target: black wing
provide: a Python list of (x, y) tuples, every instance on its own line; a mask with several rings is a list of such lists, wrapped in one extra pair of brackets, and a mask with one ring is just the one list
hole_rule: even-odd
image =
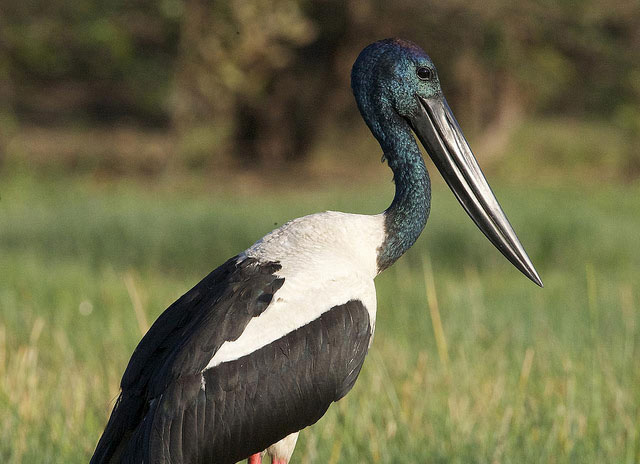
[(154, 409), (168, 386), (200, 373), (206, 366), (214, 354), (224, 342), (237, 339), (251, 318), (260, 315), (271, 302), (273, 295), (284, 283), (284, 279), (274, 275), (280, 268), (279, 263), (259, 263), (256, 259), (248, 258), (241, 260), (236, 256), (217, 268), (163, 312), (142, 339), (133, 354), (121, 381), (122, 391), (90, 463), (119, 462), (124, 448), (154, 415)]
[[(146, 342), (147, 335), (136, 350), (123, 378), (123, 390), (92, 462), (153, 463), (233, 463), (263, 449), (292, 433), (316, 422), (331, 404), (349, 392), (358, 375), (368, 348), (371, 331), (368, 312), (361, 302), (354, 300), (330, 309), (317, 319), (246, 356), (202, 371), (223, 341), (237, 338), (253, 315), (261, 314), (283, 281), (273, 276), (279, 265), (271, 264), (271, 274), (267, 273), (263, 264), (249, 263), (241, 270), (219, 274), (215, 279), (223, 279), (232, 290), (212, 293), (225, 295), (210, 302), (203, 297), (189, 298), (189, 294), (226, 266), (244, 266), (229, 261), (168, 309), (153, 326), (150, 333), (163, 319), (173, 321), (173, 330), (155, 329), (162, 342)], [(183, 300), (186, 307), (204, 306), (187, 318), (164, 316)], [(250, 280), (233, 278), (239, 273), (252, 274), (250, 267), (262, 268)], [(226, 302), (228, 298), (235, 298), (235, 303)]]
[[(343, 397), (352, 387), (360, 371), (369, 345), (370, 329), (368, 312), (361, 302), (353, 300), (330, 310), (317, 319), (248, 355), (206, 370), (202, 376), (194, 376), (172, 384), (157, 407), (154, 422), (136, 444), (130, 448), (131, 456), (135, 455), (135, 449), (149, 449), (149, 459), (143, 462), (160, 463), (200, 463), (229, 464), (234, 463), (264, 449), (288, 435), (314, 423), (322, 417), (331, 403)], [(126, 463), (140, 462), (137, 456)]]

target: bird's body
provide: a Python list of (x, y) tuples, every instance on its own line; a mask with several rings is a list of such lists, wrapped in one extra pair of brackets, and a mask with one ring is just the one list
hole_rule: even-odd
[[(202, 462), (231, 463), (264, 449), (319, 419), (332, 402), (342, 398), (352, 387), (362, 366), (375, 328), (376, 298), (374, 280), (378, 268), (375, 251), (384, 241), (383, 217), (327, 212), (295, 219), (277, 229), (214, 271), (167, 310), (151, 328), (132, 357), (122, 381), (123, 393), (112, 418), (125, 417), (131, 409), (126, 392), (143, 391), (147, 395), (133, 395), (133, 403), (150, 406), (134, 416), (135, 431), (127, 438), (128, 446), (112, 451), (125, 457), (122, 462)], [(122, 437), (110, 437), (109, 443), (122, 442)], [(246, 447), (232, 446), (231, 440), (245, 443)], [(224, 405), (224, 414), (215, 410)]]
[[(288, 463), (299, 431), (316, 422), (333, 402), (339, 400), (351, 389), (361, 369), (375, 330), (376, 310), (375, 276), (392, 264), (416, 241), (428, 219), (430, 200), (430, 181), (412, 131), (416, 133), (471, 217), (498, 248), (534, 281), (541, 282), (487, 185), (441, 93), (432, 63), (424, 52), (409, 42), (392, 39), (373, 43), (362, 52), (352, 71), (352, 85), (361, 114), (380, 144), (394, 174), (396, 193), (391, 206), (381, 214), (371, 216), (333, 212), (319, 213), (292, 220), (217, 268), (164, 312), (145, 335), (132, 356), (121, 383), (122, 391), (91, 463), (203, 463), (227, 464), (252, 456), (252, 463), (260, 460), (260, 452), (267, 449), (277, 464)], [(368, 79), (369, 73), (376, 73), (378, 79)]]

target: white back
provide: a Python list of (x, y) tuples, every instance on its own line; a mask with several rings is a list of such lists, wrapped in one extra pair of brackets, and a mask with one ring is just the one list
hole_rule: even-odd
[(240, 259), (251, 257), (264, 262), (278, 261), (282, 266), (277, 275), (285, 278), (283, 286), (276, 292), (274, 300), (261, 315), (252, 319), (237, 340), (224, 343), (208, 364), (207, 368), (244, 356), (270, 343), (319, 317), (334, 306), (341, 305), (353, 299), (360, 300), (368, 310), (373, 332), (375, 326), (376, 298), (373, 280), (377, 273), (377, 251), (385, 239), (383, 214), (369, 216), (328, 211), (294, 219), (268, 234), (240, 255)]

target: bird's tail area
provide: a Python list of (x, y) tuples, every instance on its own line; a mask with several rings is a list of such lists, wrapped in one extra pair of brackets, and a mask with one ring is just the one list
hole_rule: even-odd
[(114, 407), (107, 425), (97, 445), (89, 464), (113, 464), (121, 462), (121, 455), (128, 443), (139, 422), (143, 412), (141, 407), (144, 403), (139, 396), (129, 394), (121, 393)]

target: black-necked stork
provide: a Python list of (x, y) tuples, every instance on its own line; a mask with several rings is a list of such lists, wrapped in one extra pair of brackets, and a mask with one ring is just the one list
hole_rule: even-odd
[(263, 237), (249, 248), (221, 265), (174, 303), (154, 323), (132, 355), (121, 382), (121, 392), (91, 463), (232, 463), (248, 458), (252, 463), (260, 462), (261, 451), (268, 450), (274, 462), (287, 463), (290, 458), (299, 431), (320, 419), (332, 403), (340, 399), (353, 387), (371, 343), (376, 319), (375, 276), (396, 261), (415, 242), (426, 224), (430, 208), (430, 180), (413, 133), (417, 136), (465, 210), (491, 242), (525, 275), (542, 287), (542, 282), (486, 181), (442, 93), (436, 70), (429, 56), (416, 45), (396, 38), (372, 43), (361, 52), (352, 69), (352, 88), (361, 114), (378, 142), (394, 175), (396, 194), (388, 210), (373, 216), (328, 211), (295, 219)]

